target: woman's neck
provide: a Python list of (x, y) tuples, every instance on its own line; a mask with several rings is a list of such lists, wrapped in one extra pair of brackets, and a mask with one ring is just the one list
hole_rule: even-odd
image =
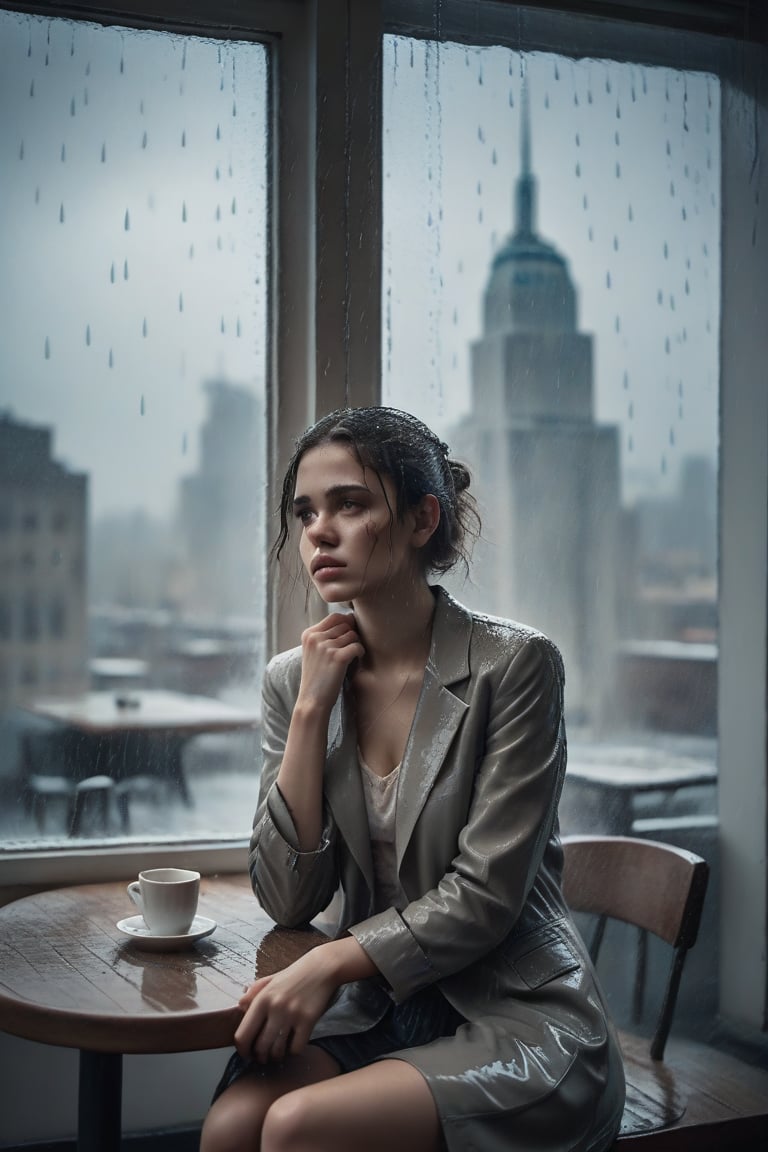
[(434, 593), (424, 579), (404, 591), (400, 588), (390, 596), (379, 597), (375, 603), (360, 601), (353, 602), (355, 617), (365, 653), (361, 663), (370, 670), (396, 665), (423, 665), (428, 657), (431, 640), (431, 628), (435, 605)]

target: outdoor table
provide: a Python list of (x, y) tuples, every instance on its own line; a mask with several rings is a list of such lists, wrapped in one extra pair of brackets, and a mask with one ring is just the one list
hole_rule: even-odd
[(126, 893), (127, 881), (62, 888), (27, 896), (0, 909), (0, 1030), (34, 1041), (80, 1049), (78, 1152), (119, 1152), (121, 1132), (122, 1054), (168, 1053), (229, 1047), (241, 1015), (236, 1001), (253, 978), (280, 970), (328, 937), (316, 929), (292, 930), (276, 927), (257, 902), (246, 875), (202, 877), (198, 913), (217, 922), (215, 932), (183, 951), (149, 951), (124, 938), (115, 924), (136, 912)]
[[(56, 722), (84, 745), (82, 754), (99, 767), (98, 772), (120, 779), (136, 774), (129, 740), (163, 737), (165, 774), (177, 787), (185, 803), (191, 803), (183, 769), (182, 752), (185, 743), (193, 736), (221, 732), (252, 730), (258, 725), (258, 714), (234, 706), (214, 698), (158, 689), (141, 689), (123, 692), (91, 691), (77, 697), (38, 699), (26, 709), (38, 717)], [(145, 754), (143, 758), (151, 765), (153, 758)]]

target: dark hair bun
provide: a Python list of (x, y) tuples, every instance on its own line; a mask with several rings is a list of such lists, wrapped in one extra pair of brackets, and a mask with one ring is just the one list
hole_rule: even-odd
[(448, 460), (448, 464), (453, 480), (455, 490), (457, 494), (463, 492), (469, 488), (471, 483), (471, 477), (469, 471), (465, 465), (458, 461), (452, 460)]

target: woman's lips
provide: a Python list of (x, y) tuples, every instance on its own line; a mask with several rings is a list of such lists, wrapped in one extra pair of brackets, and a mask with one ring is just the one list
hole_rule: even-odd
[(335, 578), (344, 570), (345, 565), (332, 555), (319, 554), (312, 562), (311, 567), (311, 572), (314, 579), (319, 580), (330, 580)]
[(344, 572), (344, 566), (336, 564), (325, 564), (325, 563), (313, 569), (313, 578), (319, 582), (327, 582), (338, 578)]

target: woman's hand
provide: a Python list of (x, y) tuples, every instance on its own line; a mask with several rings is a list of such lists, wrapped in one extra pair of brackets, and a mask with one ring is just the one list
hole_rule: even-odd
[(348, 667), (356, 659), (364, 656), (364, 649), (358, 633), (354, 614), (337, 612), (331, 614), (319, 623), (308, 628), (302, 634), (302, 673), (297, 705), (318, 705), (329, 713), (337, 698)]
[(298, 1055), (305, 1047), (315, 1024), (327, 1007), (340, 982), (327, 945), (321, 945), (278, 973), (261, 978), (249, 987), (238, 1003), (245, 1014), (235, 1033), (235, 1048), (244, 1059), (254, 1058), (261, 1063), (282, 1060), (287, 1054)]

